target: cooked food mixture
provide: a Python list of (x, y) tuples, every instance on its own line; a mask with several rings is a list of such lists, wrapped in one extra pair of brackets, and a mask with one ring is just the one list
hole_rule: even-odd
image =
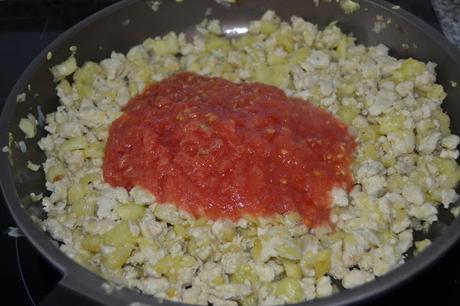
[[(259, 20), (251, 23), (246, 34), (230, 39), (224, 36), (218, 21), (203, 21), (192, 41), (187, 41), (184, 34), (169, 33), (163, 37), (150, 38), (125, 54), (114, 52), (100, 63), (88, 62), (79, 67), (74, 56), (52, 69), (61, 106), (46, 117), (48, 135), (38, 142), (47, 157), (44, 167), (49, 194), (41, 200), (48, 215), (42, 225), (60, 244), (61, 250), (92, 271), (126, 286), (160, 298), (205, 305), (269, 305), (291, 303), (327, 296), (344, 289), (358, 286), (386, 273), (405, 261), (405, 252), (414, 244), (418, 251), (429, 245), (429, 240), (413, 241), (414, 230), (424, 231), (437, 219), (438, 206), (448, 207), (459, 198), (454, 189), (460, 178), (457, 146), (460, 139), (449, 131), (449, 118), (440, 107), (445, 95), (443, 87), (436, 83), (435, 63), (390, 57), (384, 45), (368, 47), (356, 44), (354, 38), (345, 34), (333, 23), (323, 29), (298, 17), (282, 22), (271, 10)], [(25, 118), (22, 127), (28, 137), (34, 137), (34, 118)]]

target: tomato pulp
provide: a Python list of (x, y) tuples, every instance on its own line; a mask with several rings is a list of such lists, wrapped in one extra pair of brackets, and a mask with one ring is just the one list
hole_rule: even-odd
[(286, 96), (283, 91), (274, 87), (257, 83), (246, 83), (238, 84), (219, 78), (206, 77), (191, 73), (180, 73), (149, 87), (141, 94), (131, 100), (124, 109), (124, 114), (112, 123), (106, 148), (103, 169), (104, 179), (113, 186), (121, 186), (128, 189), (138, 185), (151, 192), (160, 203), (172, 203), (196, 216), (205, 216), (212, 219), (227, 219), (236, 220), (247, 215), (268, 217), (278, 213), (295, 212), (302, 216), (305, 224), (313, 227), (328, 222), (331, 198), (330, 192), (333, 187), (350, 189), (353, 184), (350, 167), (357, 141), (349, 132), (348, 127), (329, 113), (303, 100)]

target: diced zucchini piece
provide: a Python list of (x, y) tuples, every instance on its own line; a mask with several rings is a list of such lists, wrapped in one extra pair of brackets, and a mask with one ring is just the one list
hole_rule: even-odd
[(83, 153), (86, 159), (87, 158), (92, 158), (90, 159), (99, 158), (103, 158), (104, 156), (104, 147), (102, 144), (98, 143), (90, 143), (87, 148), (84, 149)]
[(276, 36), (276, 40), (279, 45), (286, 51), (289, 52), (293, 51), (294, 46), (294, 42), (291, 36), (286, 33), (282, 34), (280, 34)]
[(226, 281), (223, 275), (219, 275), (217, 276), (211, 281), (213, 285), (217, 286), (222, 285), (226, 283)]
[(380, 125), (379, 126), (379, 132), (382, 134), (387, 134), (393, 132), (397, 132), (405, 129), (404, 123), (407, 119), (406, 116), (402, 115), (398, 115), (388, 114), (390, 115), (385, 115), (380, 117), (377, 119)]
[(281, 257), (291, 260), (295, 260), (296, 261), (300, 260), (301, 256), (301, 253), (300, 246), (295, 243), (291, 243), (291, 241), (285, 241), (286, 243), (275, 245), (275, 249)]
[(432, 118), (438, 121), (440, 125), (440, 131), (443, 136), (446, 136), (450, 134), (450, 119), (448, 115), (446, 114), (441, 110), (435, 110), (432, 114)]
[(344, 122), (348, 124), (351, 124), (352, 122), (360, 112), (360, 111), (357, 107), (351, 106), (340, 106), (336, 113), (337, 116)]
[(277, 296), (283, 298), (289, 303), (294, 303), (302, 301), (304, 297), (303, 294), (303, 290), (301, 286), (299, 281), (297, 279), (290, 277), (286, 277), (278, 282), (276, 285), (275, 294)]
[(267, 52), (267, 61), (270, 65), (274, 65), (285, 64), (287, 61), (287, 57), (283, 56), (276, 55), (275, 52)]
[(92, 85), (95, 80), (97, 76), (102, 76), (104, 75), (104, 71), (102, 67), (98, 64), (94, 62), (89, 61), (84, 64), (81, 68), (77, 69), (73, 75), (73, 78), (75, 82), (89, 85)]
[(76, 150), (80, 150), (84, 149), (88, 147), (88, 142), (85, 136), (78, 136), (73, 138), (72, 138), (65, 141), (60, 147), (58, 153), (58, 157), (62, 160), (65, 152), (68, 152)]
[(138, 239), (136, 240), (142, 252), (147, 253), (152, 253), (156, 252), (161, 249), (161, 247), (159, 243), (155, 240), (143, 237), (138, 237)]
[(447, 178), (443, 181), (444, 183), (443, 188), (454, 188), (457, 184), (460, 179), (460, 167), (455, 160), (437, 157), (435, 157), (434, 159), (433, 157), (433, 162), (436, 166), (438, 169), (441, 176), (445, 176)]
[(274, 72), (273, 79), (273, 85), (280, 87), (284, 85), (282, 84), (287, 84), (291, 83), (290, 70), (290, 65), (288, 64), (281, 64), (279, 65), (274, 65), (273, 68), (273, 74)]
[(75, 83), (74, 82), (73, 87), (76, 91), (78, 93), (78, 97), (79, 101), (80, 101), (91, 96), (93, 94), (93, 90), (91, 86), (83, 83)]
[(247, 35), (244, 35), (235, 40), (234, 44), (239, 48), (250, 46), (255, 43), (258, 39), (256, 35), (249, 34), (245, 34)]
[(372, 141), (376, 141), (379, 136), (377, 132), (377, 125), (369, 125), (369, 126), (359, 131), (359, 137), (363, 142)]
[(359, 156), (361, 160), (369, 160), (369, 159), (373, 160), (377, 160), (378, 156), (378, 153), (375, 144), (370, 143), (366, 143), (361, 146), (360, 151), (361, 152), (360, 156)]
[(254, 79), (259, 82), (274, 86), (280, 86), (285, 83), (289, 83), (290, 77), (289, 75), (290, 69), (289, 65), (276, 65), (269, 67), (265, 65), (259, 65), (254, 72)]
[(315, 271), (315, 277), (318, 278), (322, 277), (324, 275), (329, 272), (331, 265), (331, 252), (329, 249), (325, 249), (318, 252), (315, 257), (314, 269)]
[(251, 251), (252, 258), (257, 261), (261, 261), (260, 260), (262, 257), (262, 252), (263, 248), (262, 246), (262, 242), (260, 238), (258, 238), (254, 241), (254, 245)]
[(72, 211), (79, 217), (89, 216), (93, 216), (96, 209), (96, 205), (95, 201), (87, 199), (86, 195), (88, 194), (88, 189), (86, 185), (74, 184), (69, 187), (68, 194), (68, 199), (69, 203), (72, 207)]
[(122, 221), (116, 225), (110, 230), (102, 235), (102, 241), (107, 245), (111, 245), (115, 246), (122, 245), (128, 243), (132, 243), (136, 241), (136, 239), (131, 233), (128, 222), (124, 221)]
[(284, 259), (283, 264), (285, 271), (287, 277), (291, 277), (295, 279), (301, 279), (302, 277), (302, 272), (299, 264), (298, 263), (287, 260), (285, 260)]
[(341, 38), (336, 48), (336, 56), (339, 58), (346, 58), (347, 53), (348, 41), (346, 36), (345, 36)]
[(290, 53), (291, 59), (294, 63), (298, 63), (305, 62), (308, 58), (309, 57), (311, 52), (309, 48), (307, 48), (303, 47), (305, 48), (300, 48)]
[(425, 240), (417, 241), (414, 243), (416, 247), (417, 252), (419, 253), (421, 252), (428, 247), (431, 243), (432, 242), (428, 239), (423, 239)]
[(275, 20), (263, 20), (263, 18), (260, 22), (260, 29), (261, 33), (266, 34), (264, 35), (269, 35), (273, 33), (278, 30), (279, 26), (279, 22), (278, 22)]
[(226, 50), (230, 49), (230, 42), (228, 39), (214, 35), (208, 35), (205, 40), (205, 47), (208, 52), (217, 49), (221, 49)]
[(349, 82), (351, 81), (343, 83), (341, 83), (337, 88), (337, 95), (341, 97), (343, 97), (352, 96), (354, 93), (356, 89), (356, 86), (354, 82), (353, 81)]
[(64, 78), (67, 76), (71, 75), (77, 68), (77, 63), (75, 57), (72, 55), (66, 60), (60, 64), (57, 65), (51, 68), (51, 72), (56, 80), (59, 80)]
[(162, 274), (166, 276), (170, 282), (175, 282), (177, 278), (177, 274), (178, 270), (184, 268), (188, 268), (196, 266), (197, 262), (195, 258), (190, 255), (178, 256), (174, 257), (170, 255), (168, 255), (161, 259), (155, 264), (154, 268), (157, 272)]
[(94, 173), (89, 173), (83, 176), (79, 181), (81, 185), (86, 186), (95, 181), (101, 179), (101, 177), (99, 173), (96, 173), (92, 172)]
[(443, 101), (447, 95), (444, 90), (443, 86), (438, 84), (434, 84), (428, 89), (430, 90), (426, 91), (426, 95), (427, 97), (436, 101)]
[(415, 77), (423, 73), (426, 69), (426, 65), (423, 63), (412, 58), (405, 59), (402, 63), (400, 68), (395, 70), (392, 74), (392, 78), (394, 82), (399, 83), (407, 80), (411, 80), (415, 79)]
[(243, 297), (239, 302), (240, 305), (243, 306), (256, 306), (258, 303), (257, 296), (254, 294), (250, 294), (250, 295)]
[(116, 209), (117, 214), (119, 215), (122, 220), (133, 220), (138, 219), (145, 215), (146, 209), (146, 207), (140, 205), (130, 204), (125, 204), (118, 206)]
[(113, 270), (117, 270), (121, 268), (126, 262), (130, 256), (135, 247), (136, 246), (132, 243), (124, 243), (126, 244), (116, 246), (113, 251), (110, 252), (105, 254), (103, 252), (102, 256), (101, 261), (103, 265)]
[(91, 252), (97, 253), (100, 252), (101, 248), (101, 240), (99, 237), (95, 236), (86, 236), (82, 241), (82, 247), (87, 250)]

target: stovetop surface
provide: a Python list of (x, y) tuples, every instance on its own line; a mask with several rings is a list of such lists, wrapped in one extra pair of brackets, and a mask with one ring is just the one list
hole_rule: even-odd
[[(25, 68), (36, 55), (61, 33), (87, 16), (115, 2), (111, 0), (2, 0), (0, 5), (0, 109), (14, 83)], [(35, 305), (54, 287), (60, 276), (34, 249), (25, 238), (12, 238), (7, 235), (7, 228), (15, 225), (6, 209), (3, 200), (0, 196), (0, 258), (3, 282), (1, 299), (9, 303), (1, 305), (18, 306)], [(427, 270), (422, 272), (412, 280), (396, 289), (364, 305), (384, 306), (389, 305), (460, 305), (460, 242), (439, 261)], [(432, 25), (437, 29), (441, 29), (429, 0), (394, 0), (390, 1), (410, 11)]]

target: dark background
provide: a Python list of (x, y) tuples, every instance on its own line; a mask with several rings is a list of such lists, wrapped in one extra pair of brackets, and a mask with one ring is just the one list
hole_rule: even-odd
[[(10, 1), (0, 0), (0, 108), (1, 108), (12, 86), (29, 63), (39, 52), (62, 32), (89, 15), (115, 2), (111, 0), (22, 0)], [(2, 279), (0, 305), (17, 306), (35, 305), (32, 300), (38, 301), (51, 290), (59, 278), (57, 273), (30, 245), (25, 238), (13, 238), (7, 235), (8, 227), (15, 225), (4, 205), (3, 198), (0, 197), (0, 274)], [(363, 305), (385, 306), (390, 305), (460, 305), (460, 242), (435, 264), (407, 283), (385, 295)], [(412, 12), (431, 24), (437, 29), (441, 29), (429, 0), (392, 0), (392, 2)]]

